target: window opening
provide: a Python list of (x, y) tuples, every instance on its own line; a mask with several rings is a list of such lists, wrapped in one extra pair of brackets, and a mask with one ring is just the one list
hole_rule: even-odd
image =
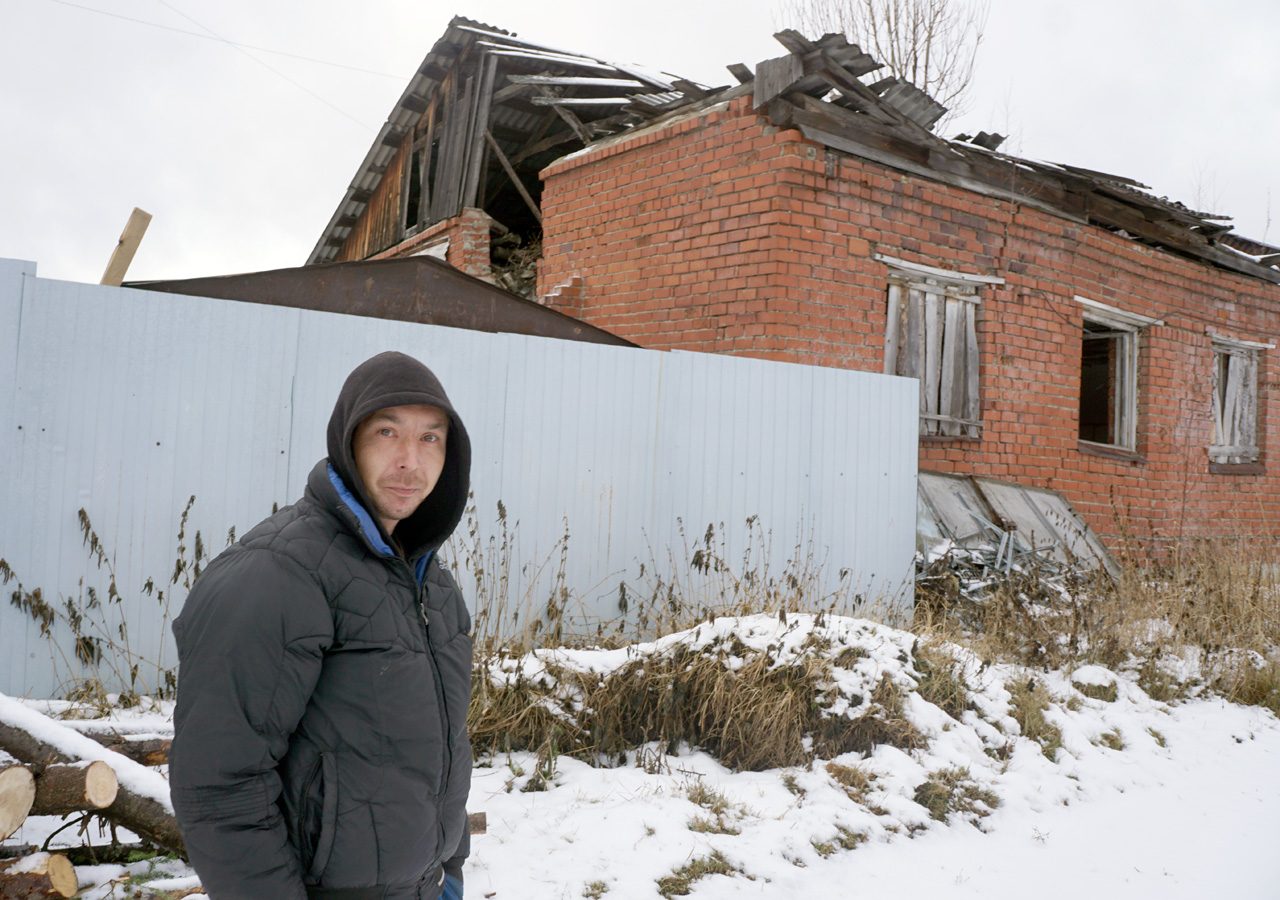
[(422, 178), (422, 164), (423, 154), (421, 149), (413, 151), (409, 166), (404, 228), (407, 232), (417, 227), (421, 220)]

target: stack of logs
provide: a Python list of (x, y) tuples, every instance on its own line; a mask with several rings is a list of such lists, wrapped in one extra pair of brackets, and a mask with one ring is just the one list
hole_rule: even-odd
[[(32, 815), (63, 815), (94, 812), (143, 836), (158, 846), (181, 853), (181, 839), (172, 816), (152, 800), (122, 786), (112, 765), (99, 759), (77, 759), (15, 724), (0, 720), (0, 841), (10, 837)], [(19, 847), (20, 857), (0, 860), (0, 899), (74, 897), (79, 887), (72, 862), (63, 854), (36, 852), (34, 847)], [(169, 740), (128, 741), (117, 735), (87, 735), (123, 757), (122, 764), (158, 765), (167, 761)]]
[[(150, 798), (135, 792), (117, 778), (117, 771), (134, 770), (136, 780), (139, 766), (152, 767), (167, 764), (171, 741), (166, 738), (75, 730), (43, 717), (21, 719), (5, 714), (5, 703), (14, 703), (0, 695), (0, 842), (13, 835), (29, 815), (60, 815), (92, 812), (139, 835), (148, 844), (182, 857), (186, 852), (173, 813)], [(72, 861), (64, 854), (40, 852), (33, 846), (0, 846), (0, 899), (73, 897), (79, 888)], [(486, 813), (480, 812), (468, 816), (469, 832), (474, 835), (487, 833)], [(60, 748), (34, 733), (47, 734), (59, 732), (76, 740), (59, 740)], [(85, 739), (91, 739), (108, 752), (98, 751)], [(80, 746), (80, 756), (66, 748)]]

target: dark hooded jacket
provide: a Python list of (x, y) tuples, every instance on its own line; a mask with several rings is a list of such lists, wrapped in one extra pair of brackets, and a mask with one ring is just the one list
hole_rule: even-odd
[[(425, 366), (400, 353), (383, 353), (355, 368), (342, 388), (327, 430), (328, 456), (311, 471), (303, 499), (267, 518), (211, 563), (198, 579), (174, 625), (180, 669), (170, 776), (174, 806), (192, 864), (213, 899), (291, 900), (345, 888), (374, 888), (369, 893), (332, 892), (328, 896), (436, 896), (443, 871), (458, 877), (469, 846), (465, 810), (472, 760), (465, 724), (470, 692), (470, 620), (458, 588), (434, 554), (461, 519), (468, 492), (470, 449), (467, 433), (437, 379)], [(388, 536), (377, 521), (352, 455), (352, 437), (360, 421), (381, 408), (414, 404), (439, 406), (450, 416), (444, 468), (430, 496)]]

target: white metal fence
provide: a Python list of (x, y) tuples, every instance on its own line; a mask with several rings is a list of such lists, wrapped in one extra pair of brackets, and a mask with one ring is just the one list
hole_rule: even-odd
[[(570, 531), (565, 578), (586, 619), (616, 617), (620, 581), (633, 586), (671, 566), (688, 568), (687, 545), (716, 522), (731, 562), (748, 550), (748, 517), (758, 517), (754, 553), (777, 574), (801, 548), (814, 554), (827, 590), (843, 582), (867, 598), (907, 603), (911, 586), (916, 498), (916, 383), (888, 376), (701, 354), (658, 352), (466, 330), (39, 279), (32, 263), (0, 260), (0, 554), (27, 592), (38, 586), (46, 603), (84, 596), (91, 586), (105, 602), (108, 576), (90, 560), (77, 512), (85, 509), (113, 567), (131, 646), (147, 659), (174, 658), (157, 599), (141, 591), (148, 578), (164, 589), (174, 569), (179, 517), (189, 497), (196, 497), (186, 535), (189, 551), (197, 529), (211, 552), (222, 550), (229, 527), (243, 533), (277, 505), (295, 500), (313, 463), (324, 455), (324, 424), (349, 369), (377, 351), (396, 348), (425, 361), (440, 377), (473, 436), (476, 521), (482, 541), (497, 533), (499, 500), (513, 531), (513, 596), (538, 595), (558, 565), (561, 534)], [(54, 624), (63, 650), (54, 653), (30, 616), (6, 602), (0, 605), (0, 692), (49, 697), (66, 688), (53, 658), (73, 655), (64, 625)], [(183, 591), (173, 589), (175, 615)]]

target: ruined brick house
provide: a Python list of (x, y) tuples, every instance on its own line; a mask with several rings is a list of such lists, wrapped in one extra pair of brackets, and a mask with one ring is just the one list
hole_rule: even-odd
[(1280, 537), (1280, 472), (1269, 458), (1280, 446), (1280, 382), (1273, 343), (1280, 328), (1280, 250), (1233, 234), (1223, 220), (1150, 195), (1130, 179), (1001, 154), (996, 135), (946, 140), (928, 130), (943, 109), (909, 84), (875, 77), (876, 62), (835, 35), (813, 44), (791, 31), (778, 36), (788, 53), (754, 67), (730, 66), (739, 85), (716, 89), (535, 44), (456, 18), (426, 59), (376, 140), (308, 263), (431, 253), (645, 347), (726, 353), (906, 375), (921, 379), (920, 468), (990, 477), (1058, 491), (1102, 534), (1129, 532), (1158, 541), (1240, 535)]

